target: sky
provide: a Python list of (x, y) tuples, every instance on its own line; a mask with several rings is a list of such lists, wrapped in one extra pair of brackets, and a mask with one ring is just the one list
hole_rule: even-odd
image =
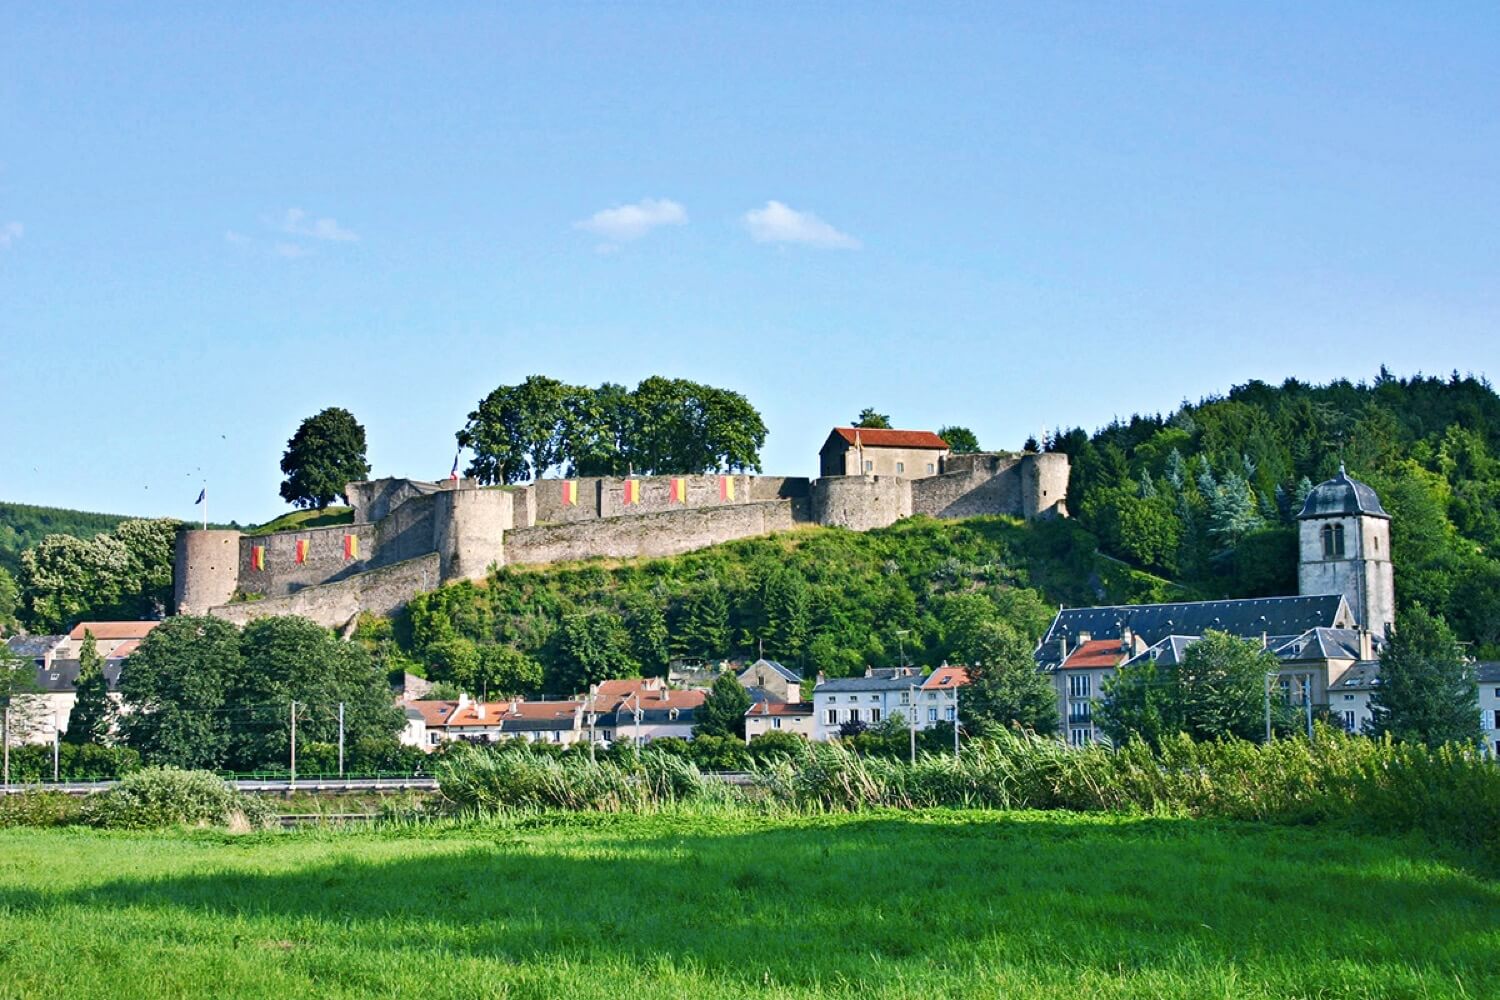
[(466, 415), (489, 390), (539, 373), (582, 385), (677, 376), (742, 391), (767, 421), (766, 473), (811, 476), (826, 433), (873, 406), (900, 427), (970, 426), (985, 448), (1010, 449), (1047, 427), (1100, 425), (1256, 380), (1372, 378), (1382, 362), (1396, 372), (1500, 374), (1500, 8), (1479, 4), (757, 4), (0, 4), (0, 500), (189, 519), (205, 482), (212, 520), (262, 521), (281, 512), (279, 458), (300, 420), (328, 406), (348, 407), (366, 427), (374, 476), (446, 477)]

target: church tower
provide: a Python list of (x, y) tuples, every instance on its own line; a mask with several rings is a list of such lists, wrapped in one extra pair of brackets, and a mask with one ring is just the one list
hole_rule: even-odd
[(1390, 519), (1372, 488), (1348, 477), (1342, 467), (1336, 477), (1313, 488), (1298, 516), (1299, 548), (1299, 593), (1303, 595), (1342, 594), (1360, 626), (1383, 638), (1395, 618), (1393, 569), (1390, 557)]

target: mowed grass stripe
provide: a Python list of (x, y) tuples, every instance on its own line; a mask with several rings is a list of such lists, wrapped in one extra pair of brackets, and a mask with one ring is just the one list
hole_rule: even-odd
[(933, 811), (787, 819), (720, 813), (554, 818), (531, 823), (276, 833), (235, 837), (196, 831), (155, 835), (23, 830), (0, 831), (0, 997), (308, 996), (540, 997), (855, 996), (1477, 997), (1495, 994), (1500, 983), (1500, 887), (1476, 866), (1409, 841), (1355, 836), (1331, 830), (1060, 814)]

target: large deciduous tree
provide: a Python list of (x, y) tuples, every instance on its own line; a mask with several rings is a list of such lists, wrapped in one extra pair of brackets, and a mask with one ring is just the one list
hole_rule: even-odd
[(1233, 737), (1256, 740), (1264, 736), (1263, 703), (1267, 674), (1275, 674), (1280, 667), (1276, 657), (1257, 643), (1211, 629), (1189, 647), (1180, 664), (1168, 664), (1146, 659), (1120, 670), (1112, 680), (1106, 681), (1098, 721), (1113, 741), (1120, 742), (1135, 738), (1158, 744), (1163, 738), (1183, 732), (1199, 740)]
[(1475, 672), (1445, 621), (1418, 604), (1399, 615), (1380, 658), (1380, 683), (1371, 695), (1371, 731), (1376, 735), (1388, 734), (1397, 739), (1436, 746), (1449, 742), (1470, 743), (1479, 736), (1478, 690)]
[(124, 520), (112, 532), (104, 532), (86, 540), (69, 535), (48, 535), (22, 554), (20, 618), (34, 632), (56, 632), (81, 619), (136, 619), (161, 617), (171, 601), (174, 542), (180, 523), (172, 519)]
[(959, 426), (946, 426), (939, 429), (938, 434), (948, 445), (951, 452), (955, 454), (976, 453), (982, 451), (976, 435), (970, 428)]
[(75, 703), (69, 716), (68, 726), (62, 738), (65, 742), (75, 745), (106, 745), (110, 740), (115, 718), (115, 706), (109, 695), (107, 679), (104, 673), (104, 661), (98, 652), (97, 643), (91, 631), (86, 630), (79, 654), (79, 671), (75, 687)]
[(945, 605), (947, 657), (968, 667), (970, 684), (960, 689), (959, 717), (977, 731), (995, 727), (1027, 729), (1047, 735), (1058, 729), (1057, 699), (1050, 681), (1037, 670), (1030, 642), (1011, 623), (1001, 618), (990, 601), (979, 594), (963, 594), (949, 600)]
[(619, 616), (611, 612), (574, 613), (565, 617), (556, 637), (558, 674), (552, 681), (552, 688), (560, 693), (579, 693), (604, 680), (635, 675), (639, 668), (630, 651), (630, 636)]
[(280, 486), (281, 498), (298, 507), (324, 509), (336, 498), (344, 497), (347, 483), (367, 478), (371, 469), (366, 459), (367, 446), (365, 430), (347, 409), (331, 407), (303, 420), (288, 444), (279, 467), (286, 478)]
[(471, 450), (474, 456), (467, 469), (468, 474), (487, 484), (513, 484), (540, 477), (563, 461), (562, 446), (568, 399), (578, 391), (550, 377), (532, 375), (519, 385), (498, 387), (481, 401), (457, 436), (458, 446)]
[(120, 725), (122, 740), (154, 765), (214, 769), (224, 766), (237, 716), (227, 699), (243, 667), (239, 630), (231, 623), (213, 617), (179, 616), (167, 620), (150, 632), (123, 666), (118, 687), (129, 710), (121, 714)]

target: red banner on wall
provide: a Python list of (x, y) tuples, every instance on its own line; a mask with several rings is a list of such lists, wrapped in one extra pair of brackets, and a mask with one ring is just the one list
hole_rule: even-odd
[(347, 560), (359, 558), (359, 540), (357, 535), (346, 534), (344, 537), (344, 558)]
[(307, 560), (310, 544), (308, 539), (298, 539), (295, 544), (295, 560), (297, 564), (304, 564)]
[(252, 569), (258, 571), (263, 571), (265, 567), (265, 546), (252, 546), (252, 557), (251, 559)]

